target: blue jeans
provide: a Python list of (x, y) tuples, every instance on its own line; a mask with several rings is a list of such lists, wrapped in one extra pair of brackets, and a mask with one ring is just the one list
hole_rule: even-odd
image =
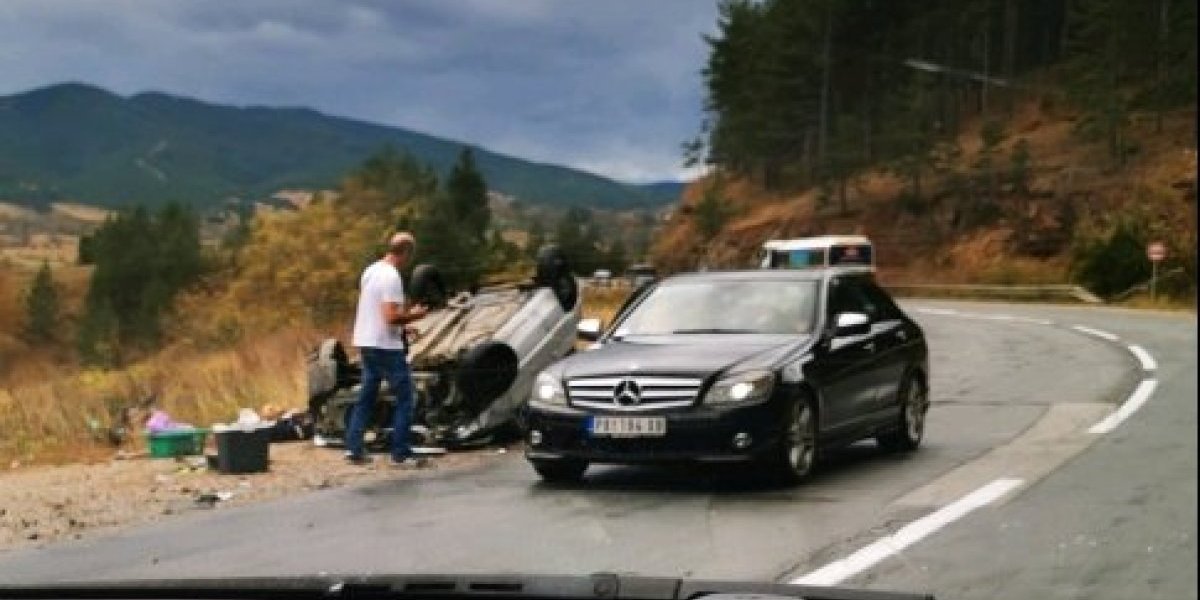
[(345, 441), (347, 452), (353, 456), (364, 456), (364, 433), (371, 418), (382, 380), (386, 380), (396, 400), (392, 426), (391, 453), (394, 458), (400, 459), (411, 455), (412, 451), (409, 440), (413, 395), (410, 370), (403, 350), (392, 350), (365, 347), (360, 348), (362, 372), (362, 383), (357, 400), (353, 407), (347, 429)]

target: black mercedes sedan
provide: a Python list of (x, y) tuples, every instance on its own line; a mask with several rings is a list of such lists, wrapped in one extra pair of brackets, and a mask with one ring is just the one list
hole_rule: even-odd
[(884, 450), (915, 451), (922, 439), (928, 403), (928, 351), (922, 331), (874, 281), (870, 272), (859, 268), (689, 273), (669, 277), (639, 289), (621, 308), (605, 331), (595, 319), (579, 324), (580, 337), (595, 342), (590, 349), (558, 361), (537, 376), (527, 408), (527, 458), (545, 481), (579, 480), (591, 462), (624, 464), (683, 461), (744, 464), (765, 476), (797, 483), (811, 474), (823, 449), (873, 437)]

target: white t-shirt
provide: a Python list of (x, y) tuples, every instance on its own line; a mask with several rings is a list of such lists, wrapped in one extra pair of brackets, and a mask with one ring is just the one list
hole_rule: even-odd
[(353, 330), (353, 346), (395, 350), (404, 349), (403, 330), (401, 325), (391, 326), (385, 322), (383, 314), (383, 304), (387, 302), (404, 303), (404, 293), (402, 280), (396, 268), (384, 260), (379, 260), (365, 269), (360, 280), (360, 290)]

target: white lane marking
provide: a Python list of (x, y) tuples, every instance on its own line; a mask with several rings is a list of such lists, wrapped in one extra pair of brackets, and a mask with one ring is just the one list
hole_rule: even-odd
[(1005, 314), (997, 314), (964, 312), (952, 309), (946, 309), (926, 307), (918, 307), (913, 309), (914, 311), (926, 314), (945, 316), (955, 316), (964, 318), (997, 321), (1030, 323), (1049, 326), (1055, 323), (1050, 320)]
[(1131, 352), (1137, 357), (1141, 364), (1143, 369), (1147, 371), (1151, 371), (1156, 370), (1157, 364), (1153, 357), (1142, 347), (1135, 345), (1129, 345), (1128, 347)]
[(940, 315), (955, 315), (959, 314), (958, 311), (951, 309), (946, 309), (923, 307), (919, 307), (914, 310), (927, 314)]
[(1054, 322), (1050, 320), (1044, 319), (1025, 317), (1017, 317), (1016, 320), (1023, 322), (1041, 325), (1049, 326), (1054, 325)]
[(1005, 314), (978, 314), (972, 315), (976, 318), (987, 320), (1002, 321), (1013, 321), (1017, 319), (1014, 316)]
[(1116, 410), (1090, 428), (1088, 432), (1094, 434), (1105, 434), (1112, 431), (1148, 401), (1157, 385), (1157, 381), (1153, 379), (1145, 379), (1138, 386), (1130, 397)]
[(1116, 341), (1120, 338), (1117, 335), (1104, 331), (1080, 325), (1073, 325), (1071, 329), (1110, 341)]
[(791, 581), (794, 585), (835, 585), (873, 566), (973, 511), (995, 501), (1024, 483), (1023, 479), (1002, 478), (993, 481), (960, 498), (954, 502), (905, 526), (893, 534), (880, 539), (846, 557)]

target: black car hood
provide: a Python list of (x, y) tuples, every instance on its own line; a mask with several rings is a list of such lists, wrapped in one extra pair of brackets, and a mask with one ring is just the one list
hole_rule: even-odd
[(626, 375), (635, 373), (695, 375), (703, 377), (732, 369), (771, 368), (781, 357), (798, 349), (810, 339), (805, 336), (754, 335), (688, 335), (684, 336), (629, 338), (617, 341), (610, 340), (600, 347), (573, 355), (559, 364), (562, 378), (609, 375)]

